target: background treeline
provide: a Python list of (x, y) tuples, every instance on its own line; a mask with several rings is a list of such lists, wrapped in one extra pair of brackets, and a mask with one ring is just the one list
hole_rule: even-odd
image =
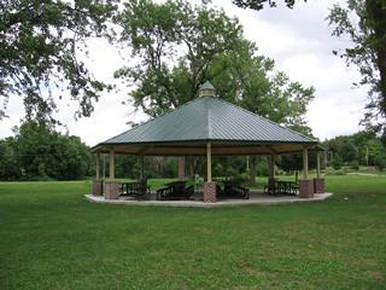
[(64, 135), (55, 131), (53, 128), (48, 125), (32, 121), (23, 123), (19, 128), (14, 129), (15, 136), (0, 141), (0, 180), (47, 180), (51, 179), (60, 180), (77, 180), (89, 175), (93, 174), (93, 159), (89, 149), (81, 140), (80, 137)]
[[(75, 180), (95, 176), (95, 160), (88, 146), (83, 143), (79, 137), (59, 133), (53, 127), (30, 120), (14, 130), (15, 136), (0, 140), (0, 180)], [(362, 167), (372, 167), (382, 171), (386, 166), (386, 149), (382, 138), (373, 133), (363, 131), (349, 136), (340, 136), (322, 143), (327, 150), (327, 165), (337, 170), (343, 169), (358, 170)], [(233, 157), (214, 157), (213, 164), (214, 175), (240, 178), (247, 180), (252, 176), (268, 176), (268, 164), (266, 156), (246, 156)], [(145, 157), (145, 175), (149, 178), (175, 178), (178, 174), (178, 162), (176, 157)], [(140, 175), (140, 160), (137, 156), (123, 155), (116, 155), (116, 177), (121, 178), (137, 179)], [(297, 173), (301, 170), (303, 165), (302, 154), (279, 155), (276, 161), (277, 169), (287, 173)], [(206, 161), (204, 157), (186, 157), (185, 164), (185, 175), (191, 178), (195, 173), (205, 177), (206, 167)], [(101, 155), (101, 176), (108, 178), (109, 159), (107, 155)], [(309, 161), (310, 168), (316, 168), (316, 158), (315, 153), (311, 151)]]
[(339, 136), (333, 139), (324, 142), (325, 147), (328, 149), (328, 163), (335, 169), (340, 169), (343, 167), (349, 167), (354, 170), (358, 170), (360, 166), (371, 166), (376, 167), (381, 171), (386, 168), (386, 151), (385, 147), (386, 141), (386, 136), (379, 137), (373, 132), (362, 131), (350, 136)]

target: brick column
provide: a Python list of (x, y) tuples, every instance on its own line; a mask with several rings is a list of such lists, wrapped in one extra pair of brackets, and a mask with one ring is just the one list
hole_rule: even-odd
[(92, 185), (92, 195), (97, 196), (101, 196), (103, 192), (102, 191), (102, 185), (101, 180), (94, 179)]
[(216, 183), (214, 182), (208, 182), (204, 184), (203, 201), (206, 203), (214, 203), (217, 201), (216, 194)]
[(299, 183), (299, 197), (302, 198), (313, 198), (314, 188), (314, 184), (313, 180), (300, 180)]
[(325, 185), (324, 178), (315, 178), (314, 181), (314, 193), (325, 193)]
[(120, 191), (120, 187), (119, 183), (112, 181), (106, 181), (105, 184), (104, 197), (109, 200), (114, 199), (118, 199), (119, 197)]

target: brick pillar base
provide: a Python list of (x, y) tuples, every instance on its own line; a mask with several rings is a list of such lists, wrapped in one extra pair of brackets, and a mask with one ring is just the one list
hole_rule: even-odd
[(314, 193), (325, 193), (325, 185), (324, 178), (315, 178), (314, 181)]
[(299, 183), (299, 197), (302, 198), (313, 198), (314, 188), (314, 184), (313, 180), (300, 180)]
[(92, 185), (92, 195), (97, 196), (101, 196), (103, 192), (102, 191), (102, 182), (103, 181), (94, 179)]
[(206, 203), (214, 203), (217, 201), (216, 194), (216, 183), (214, 182), (208, 182), (204, 184), (203, 201)]
[(120, 191), (120, 187), (119, 183), (112, 181), (107, 181), (105, 182), (104, 195), (105, 199), (111, 200), (112, 199), (118, 199), (119, 197)]

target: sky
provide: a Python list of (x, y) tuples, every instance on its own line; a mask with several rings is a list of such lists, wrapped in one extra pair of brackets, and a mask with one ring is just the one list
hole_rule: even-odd
[[(306, 118), (314, 136), (322, 140), (334, 138), (335, 136), (352, 134), (362, 129), (359, 123), (364, 114), (363, 108), (366, 102), (367, 88), (353, 88), (352, 83), (359, 81), (360, 76), (355, 67), (347, 67), (343, 59), (333, 55), (332, 51), (341, 48), (348, 47), (352, 43), (347, 39), (339, 39), (331, 36), (332, 29), (325, 20), (331, 7), (335, 3), (344, 3), (344, 0), (308, 0), (306, 4), (300, 0), (293, 10), (282, 6), (275, 8), (266, 8), (261, 11), (243, 10), (231, 4), (231, 0), (212, 0), (208, 5), (212, 7), (223, 8), (229, 16), (237, 16), (244, 28), (246, 38), (256, 43), (259, 49), (259, 53), (274, 60), (276, 70), (285, 72), (292, 81), (297, 81), (306, 86), (312, 86), (316, 89), (315, 98), (309, 106)], [(76, 106), (74, 102), (63, 101), (59, 103), (59, 112), (57, 116), (67, 127), (69, 135), (77, 135), (90, 147), (131, 128), (127, 123), (131, 121), (137, 122), (146, 121), (149, 117), (140, 111), (136, 111), (127, 101), (129, 97), (130, 87), (122, 86), (119, 92), (105, 93), (95, 105), (95, 110), (91, 117), (75, 120), (74, 113)], [(104, 41), (93, 38), (90, 42), (90, 59), (88, 63), (95, 76), (106, 81), (113, 81), (113, 72), (125, 63), (124, 56)], [(10, 117), (0, 121), (0, 139), (13, 135), (11, 128), (18, 125), (24, 114), (22, 99), (12, 98), (9, 102), (7, 112)], [(202, 0), (191, 0), (192, 3), (200, 4)]]

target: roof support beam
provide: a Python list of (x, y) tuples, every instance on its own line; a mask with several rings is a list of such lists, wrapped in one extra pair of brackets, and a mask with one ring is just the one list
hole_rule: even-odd
[(141, 148), (140, 149), (138, 152), (139, 155), (147, 155), (145, 154), (154, 148), (154, 145), (151, 146), (144, 146)]
[(278, 153), (276, 150), (273, 150), (275, 149), (271, 147), (273, 146), (265, 145), (261, 147), (263, 148), (272, 155), (274, 155)]

